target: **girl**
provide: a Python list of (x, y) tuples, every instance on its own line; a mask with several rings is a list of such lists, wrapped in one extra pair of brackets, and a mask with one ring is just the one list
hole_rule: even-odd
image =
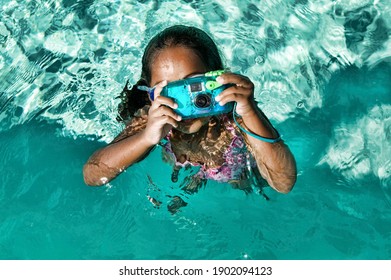
[[(191, 165), (200, 166), (200, 170), (184, 188), (188, 191), (196, 191), (200, 185), (208, 179), (231, 183), (235, 186), (244, 189), (248, 187), (251, 180), (263, 177), (274, 190), (287, 194), (292, 188), (296, 180), (296, 166), (294, 158), (289, 149), (279, 137), (278, 133), (258, 107), (254, 100), (254, 85), (246, 76), (226, 72), (217, 78), (219, 84), (233, 84), (215, 98), (222, 105), (231, 102), (236, 102), (236, 114), (240, 116), (238, 120), (240, 127), (234, 122), (232, 113), (215, 116), (184, 120), (173, 111), (178, 106), (172, 99), (159, 95), (166, 83), (224, 68), (218, 49), (212, 39), (200, 29), (180, 25), (167, 28), (152, 39), (146, 47), (142, 60), (141, 80), (130, 91), (126, 85), (122, 94), (123, 102), (120, 107), (120, 118), (129, 122), (120, 135), (116, 137), (112, 143), (93, 154), (85, 165), (83, 171), (86, 185), (101, 185), (107, 183), (131, 165), (143, 159), (159, 143), (163, 145), (164, 159), (173, 164), (172, 181), (176, 181), (181, 167)], [(150, 100), (146, 92), (139, 90), (140, 86), (154, 88), (155, 100)], [(249, 170), (256, 171), (249, 177)], [(248, 133), (243, 132), (243, 126)]]

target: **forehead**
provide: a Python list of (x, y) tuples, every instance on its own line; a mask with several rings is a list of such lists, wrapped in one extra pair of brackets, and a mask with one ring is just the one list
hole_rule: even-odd
[(176, 46), (177, 47), (171, 47), (164, 49), (157, 54), (151, 66), (151, 87), (158, 83), (166, 79), (168, 82), (177, 80), (182, 79), (193, 74), (202, 73), (207, 72), (206, 67), (204, 63), (195, 51), (189, 48)]

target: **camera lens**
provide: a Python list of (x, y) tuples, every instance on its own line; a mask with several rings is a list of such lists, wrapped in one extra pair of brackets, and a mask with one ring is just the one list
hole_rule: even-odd
[(200, 94), (196, 96), (195, 101), (194, 103), (196, 107), (201, 108), (206, 108), (210, 106), (211, 104), (211, 99), (209, 95), (205, 94)]

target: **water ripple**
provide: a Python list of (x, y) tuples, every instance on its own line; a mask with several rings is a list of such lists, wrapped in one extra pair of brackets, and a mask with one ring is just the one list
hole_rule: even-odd
[[(135, 83), (140, 68), (138, 64), (141, 49), (150, 36), (165, 26), (181, 22), (201, 26), (210, 31), (224, 46), (223, 50), (233, 70), (244, 71), (257, 83), (261, 83), (259, 93), (267, 91), (277, 93), (275, 102), (268, 102), (265, 111), (278, 121), (283, 121), (298, 109), (303, 109), (308, 112), (322, 106), (321, 95), (322, 83), (329, 78), (329, 73), (353, 64), (360, 66), (363, 60), (373, 66), (390, 57), (389, 38), (379, 36), (389, 30), (390, 22), (386, 15), (390, 10), (381, 1), (374, 5), (367, 1), (349, 1), (349, 6), (342, 3), (335, 4), (331, 1), (307, 1), (301, 2), (267, 1), (261, 5), (249, 1), (238, 6), (221, 1), (195, 3), (191, 0), (188, 5), (177, 5), (169, 1), (158, 4), (148, 2), (141, 4), (134, 1), (106, 1), (68, 4), (63, 7), (58, 1), (33, 1), (25, 4), (12, 1), (2, 7), (0, 26), (0, 40), (7, 48), (1, 53), (2, 69), (2, 96), (0, 105), (4, 116), (10, 116), (17, 106), (24, 108), (24, 119), (17, 123), (29, 120), (39, 112), (43, 112), (42, 117), (50, 119), (61, 119), (64, 126), (64, 134), (74, 136), (88, 133), (109, 141), (120, 128), (110, 129), (114, 123), (107, 123), (104, 128), (98, 128), (102, 119), (115, 119), (117, 103), (111, 101), (128, 78)], [(66, 77), (71, 69), (89, 62), (89, 67), (99, 74), (95, 76), (100, 82), (85, 81), (85, 75)], [(262, 77), (275, 77), (276, 70), (286, 77), (273, 86), (273, 81)], [(79, 99), (79, 94), (87, 91), (91, 93), (90, 98)], [(69, 113), (77, 99), (79, 113)], [(49, 92), (46, 81), (50, 79), (54, 85)], [(360, 35), (364, 40), (352, 39), (351, 35)], [(13, 122), (3, 125), (3, 129), (13, 126)], [(53, 107), (49, 114), (42, 108)], [(136, 34), (144, 34), (138, 41)], [(289, 91), (294, 97), (286, 98)], [(40, 103), (31, 99), (46, 100)], [(107, 107), (100, 104), (110, 104), (108, 113)], [(16, 100), (11, 96), (19, 96)], [(110, 91), (114, 96), (107, 95)], [(58, 108), (64, 108), (55, 113)], [(328, 12), (334, 13), (331, 17)], [(46, 95), (51, 96), (49, 101)]]
[(355, 181), (360, 180), (369, 175), (373, 175), (379, 178), (381, 183), (381, 187), (389, 200), (391, 195), (390, 174), (391, 174), (390, 165), (389, 154), (391, 154), (391, 138), (389, 133), (391, 125), (391, 105), (374, 106), (364, 117), (358, 119), (352, 123), (340, 125), (334, 129), (334, 136), (330, 143), (327, 153), (319, 163), (326, 163), (339, 174), (349, 181)]
[[(356, 81), (346, 86), (334, 83), (330, 78), (340, 75), (347, 69), (372, 69), (384, 63), (389, 65), (391, 54), (391, 9), (388, 0), (360, 0), (338, 1), (292, 0), (242, 1), (226, 0), (204, 1), (137, 1), (133, 0), (75, 1), (46, 0), (22, 1), (11, 0), (0, 3), (0, 136), (5, 144), (0, 150), (3, 160), (0, 190), (0, 198), (12, 198), (21, 204), (14, 207), (4, 207), (7, 217), (0, 226), (0, 232), (9, 248), (13, 247), (15, 233), (26, 239), (47, 229), (48, 235), (35, 236), (32, 243), (48, 256), (128, 258), (217, 258), (228, 259), (295, 258), (305, 248), (309, 257), (317, 255), (319, 250), (327, 256), (365, 257), (367, 247), (375, 256), (383, 256), (378, 248), (389, 241), (389, 216), (383, 209), (391, 204), (391, 163), (390, 158), (391, 117), (389, 84), (381, 94), (378, 84), (390, 77), (375, 76), (364, 85)], [(18, 125), (36, 120), (52, 123), (61, 128), (60, 134), (67, 137), (97, 139), (108, 142), (123, 128), (116, 121), (119, 94), (127, 80), (134, 84), (140, 76), (140, 61), (143, 49), (150, 38), (163, 28), (178, 23), (200, 27), (211, 34), (221, 48), (227, 67), (251, 78), (256, 87), (255, 96), (259, 105), (277, 126), (289, 127), (292, 147), (297, 150), (300, 182), (290, 196), (283, 198), (272, 193), (270, 204), (266, 205), (250, 196), (242, 197), (236, 192), (224, 191), (221, 186), (209, 186), (193, 197), (184, 197), (190, 204), (173, 217), (164, 207), (154, 208), (147, 199), (146, 195), (156, 195), (166, 205), (179, 189), (164, 181), (166, 171), (159, 160), (145, 162), (101, 191), (83, 191), (52, 183), (56, 169), (29, 165), (32, 157), (39, 158), (44, 153), (40, 137), (32, 145), (29, 141), (35, 134), (20, 130), (21, 137), (10, 137)], [(72, 164), (79, 154), (67, 157), (68, 171), (75, 173), (75, 182), (79, 182), (82, 163)], [(156, 188), (146, 179), (145, 170), (151, 170), (154, 162), (159, 163), (160, 178), (153, 178)], [(37, 256), (18, 247), (20, 251), (10, 249), (4, 254), (26, 257)], [(363, 230), (362, 236), (340, 228), (347, 225)], [(345, 246), (342, 235), (356, 242), (358, 246)], [(326, 182), (317, 182), (317, 174), (324, 176)], [(369, 185), (370, 192), (356, 195)], [(53, 248), (56, 243), (65, 244), (62, 248)], [(42, 189), (42, 176), (48, 177)], [(288, 231), (279, 232), (282, 223)], [(60, 145), (51, 148), (57, 154)], [(344, 79), (354, 78), (350, 72)], [(70, 175), (62, 174), (65, 182)], [(29, 146), (41, 148), (33, 151)]]

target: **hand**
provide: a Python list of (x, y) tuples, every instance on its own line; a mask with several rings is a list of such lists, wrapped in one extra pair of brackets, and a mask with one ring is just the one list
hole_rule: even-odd
[(145, 139), (152, 145), (154, 145), (160, 142), (162, 138), (164, 138), (172, 128), (178, 126), (177, 122), (181, 120), (181, 117), (172, 110), (175, 109), (179, 106), (170, 98), (160, 96), (163, 87), (167, 85), (167, 81), (163, 81), (156, 85), (154, 92), (155, 98), (150, 107), (148, 114), (148, 121), (145, 130), (143, 131)]
[(221, 84), (233, 84), (235, 85), (226, 89), (217, 96), (216, 97), (216, 101), (222, 106), (229, 102), (233, 101), (237, 103), (236, 108), (236, 113), (242, 116), (253, 113), (255, 111), (254, 92), (254, 85), (249, 78), (238, 74), (230, 73), (224, 73), (215, 80)]

